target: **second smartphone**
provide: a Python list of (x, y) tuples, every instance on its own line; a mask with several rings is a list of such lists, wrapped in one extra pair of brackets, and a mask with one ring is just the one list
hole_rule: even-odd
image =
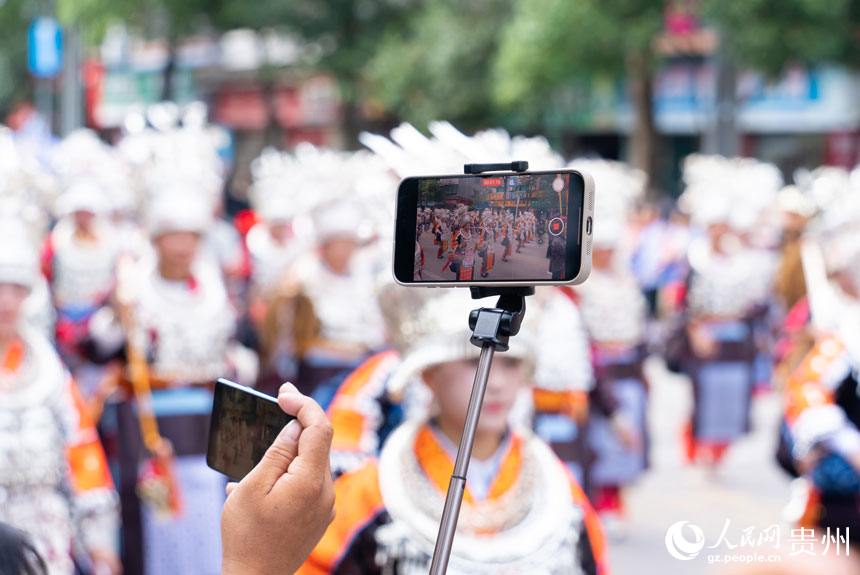
[(284, 413), (278, 404), (277, 399), (260, 392), (225, 379), (219, 379), (215, 384), (207, 457), (207, 463), (209, 467), (226, 475), (234, 480), (241, 480), (259, 463), (268, 448), (275, 440), (280, 432), (294, 417)]

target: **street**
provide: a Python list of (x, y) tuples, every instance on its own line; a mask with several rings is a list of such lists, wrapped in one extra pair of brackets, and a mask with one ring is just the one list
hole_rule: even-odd
[[(767, 553), (759, 548), (739, 547), (731, 552), (724, 542), (715, 549), (707, 549), (718, 542), (726, 521), (730, 520), (725, 539), (737, 546), (745, 528), (753, 526), (755, 535), (775, 524), (780, 525), (782, 540), (781, 552), (791, 551), (789, 543), (790, 527), (779, 520), (789, 496), (789, 478), (777, 465), (774, 457), (781, 406), (781, 393), (769, 393), (753, 400), (753, 433), (732, 446), (721, 467), (715, 472), (685, 464), (683, 458), (681, 431), (691, 410), (692, 394), (687, 378), (667, 372), (661, 360), (652, 358), (646, 365), (650, 386), (650, 398), (651, 468), (627, 494), (626, 502), (630, 520), (630, 531), (626, 540), (609, 542), (612, 571), (615, 575), (713, 574), (732, 573), (743, 565), (728, 566), (708, 563), (708, 555), (734, 553)], [(682, 562), (669, 554), (665, 541), (667, 529), (681, 520), (702, 528), (706, 546), (696, 558)]]
[[(550, 279), (549, 260), (546, 256), (547, 243), (539, 244), (537, 237), (531, 241), (526, 243), (519, 254), (516, 253), (517, 241), (512, 238), (513, 243), (510, 256), (507, 262), (501, 261), (505, 248), (501, 244), (501, 238), (494, 243), (495, 253), (495, 263), (493, 269), (489, 271), (486, 280), (508, 280), (517, 278), (530, 279)], [(433, 243), (434, 238), (431, 232), (423, 232), (421, 236), (419, 242), (424, 251), (425, 259), (425, 268), (423, 272), (423, 281), (451, 281), (456, 279), (455, 274), (451, 271), (450, 266), (444, 267), (448, 262), (447, 256), (443, 254), (441, 259), (437, 257), (439, 246)], [(479, 279), (483, 259), (475, 254), (475, 279)]]

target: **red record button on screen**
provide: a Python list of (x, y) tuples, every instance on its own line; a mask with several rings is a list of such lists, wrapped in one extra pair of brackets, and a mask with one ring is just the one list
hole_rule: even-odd
[(554, 236), (558, 236), (562, 234), (564, 230), (564, 223), (562, 219), (557, 217), (550, 220), (549, 225), (549, 233)]

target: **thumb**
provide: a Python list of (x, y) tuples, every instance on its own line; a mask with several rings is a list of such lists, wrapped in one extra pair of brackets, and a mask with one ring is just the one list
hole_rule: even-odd
[(282, 430), (274, 442), (267, 450), (261, 460), (248, 475), (250, 481), (259, 485), (268, 493), (281, 476), (287, 473), (289, 466), (298, 454), (298, 440), (303, 428), (297, 419), (293, 419)]

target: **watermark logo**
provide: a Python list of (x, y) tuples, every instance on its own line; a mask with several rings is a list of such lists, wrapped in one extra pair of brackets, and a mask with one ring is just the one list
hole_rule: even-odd
[[(781, 532), (779, 524), (757, 531), (754, 526), (744, 527), (734, 534), (730, 533), (731, 521), (727, 518), (719, 537), (713, 545), (706, 546), (709, 550), (723, 547), (732, 553), (707, 555), (707, 563), (733, 563), (778, 562), (782, 560), (781, 554), (766, 554), (762, 552), (767, 548), (780, 550)], [(786, 555), (790, 557), (802, 554), (816, 556), (818, 551), (822, 555), (832, 554), (850, 556), (850, 528), (835, 528), (835, 532), (828, 527), (823, 535), (817, 535), (813, 529), (802, 528), (790, 529), (791, 552)], [(674, 558), (685, 561), (693, 559), (705, 548), (706, 543), (702, 529), (685, 521), (679, 521), (668, 528), (665, 539), (666, 548)]]
[[(681, 521), (672, 525), (667, 531), (665, 541), (666, 547), (669, 553), (675, 558), (681, 560), (690, 560), (696, 557), (705, 545), (704, 535), (702, 530), (698, 527), (689, 523), (688, 521)], [(692, 533), (693, 541), (689, 541), (683, 533), (685, 525)]]

